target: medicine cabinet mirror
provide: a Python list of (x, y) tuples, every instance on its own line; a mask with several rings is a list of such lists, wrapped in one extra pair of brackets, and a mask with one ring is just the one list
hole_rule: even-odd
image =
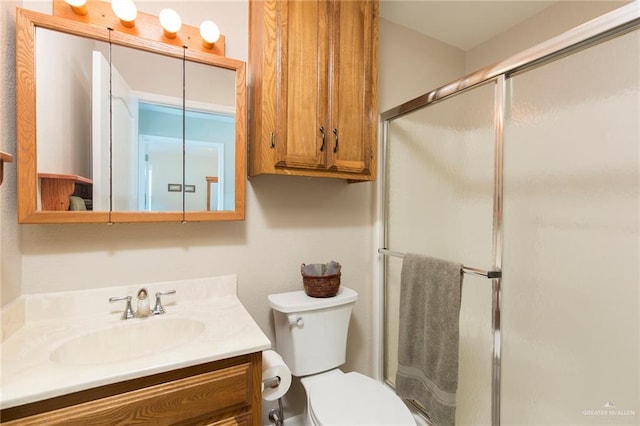
[(16, 55), (18, 108), (18, 219), (20, 223), (129, 222), (244, 220), (246, 161), (245, 63), (241, 61), (139, 38), (95, 25), (19, 9), (17, 15)]

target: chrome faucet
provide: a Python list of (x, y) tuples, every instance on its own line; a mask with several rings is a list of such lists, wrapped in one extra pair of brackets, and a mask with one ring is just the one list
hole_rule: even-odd
[(149, 299), (147, 290), (145, 288), (141, 288), (137, 294), (137, 308), (136, 312), (133, 311), (131, 302), (132, 298), (131, 296), (119, 297), (110, 297), (108, 302), (112, 302), (126, 300), (126, 305), (125, 310), (121, 316), (122, 320), (130, 319), (135, 317), (142, 318), (152, 315), (164, 314), (165, 310), (160, 299), (162, 295), (171, 295), (176, 293), (176, 290), (172, 290), (165, 292), (156, 292), (155, 295), (156, 299), (154, 308), (150, 309)]
[(143, 288), (138, 291), (137, 298), (138, 299), (137, 304), (136, 317), (140, 318), (149, 316), (151, 313), (149, 302), (148, 294), (146, 289)]

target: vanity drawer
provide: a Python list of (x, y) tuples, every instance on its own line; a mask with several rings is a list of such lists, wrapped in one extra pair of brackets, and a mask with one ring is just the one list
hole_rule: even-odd
[(259, 386), (254, 383), (259, 363), (249, 361), (198, 374), (119, 393), (93, 400), (1, 423), (5, 425), (59, 425), (72, 426), (129, 424), (180, 425), (205, 425), (226, 426), (255, 424), (254, 417), (259, 415), (260, 406), (255, 406), (258, 395), (254, 395)]
[(234, 417), (225, 419), (211, 423), (206, 424), (206, 426), (249, 426), (253, 424), (251, 420), (252, 419), (250, 414), (245, 414), (238, 416)]

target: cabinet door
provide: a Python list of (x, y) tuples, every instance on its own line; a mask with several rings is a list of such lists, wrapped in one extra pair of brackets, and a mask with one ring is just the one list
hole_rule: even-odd
[(276, 167), (325, 169), (327, 146), (330, 132), (327, 111), (328, 43), (329, 4), (325, 1), (297, 1), (278, 2), (279, 40), (277, 52), (280, 56), (279, 69), (277, 73), (276, 92), (278, 96), (276, 103), (277, 116), (276, 145)]
[[(55, 410), (55, 402), (37, 402), (32, 405), (48, 407), (50, 411), (46, 411), (30, 416), (9, 420), (3, 419), (2, 424), (8, 426), (37, 426), (45, 424), (52, 426), (110, 426), (115, 424), (192, 425), (212, 424), (217, 426), (246, 425), (260, 413), (260, 404), (252, 401), (253, 394), (259, 389), (260, 384), (252, 380), (260, 371), (260, 363), (247, 362), (150, 386), (144, 384), (146, 378), (139, 379), (140, 388), (80, 403), (67, 405)], [(57, 399), (57, 404), (84, 398), (80, 392), (69, 397), (63, 396)], [(114, 384), (105, 386), (112, 392), (120, 387), (127, 388), (122, 384)], [(100, 395), (101, 389), (85, 391), (91, 396)], [(225, 419), (215, 423), (207, 421), (212, 417)], [(23, 414), (16, 410), (16, 415)], [(259, 356), (254, 354), (252, 358)]]
[(330, 68), (332, 71), (330, 85), (331, 143), (329, 147), (329, 167), (333, 170), (366, 174), (372, 174), (371, 166), (373, 162), (377, 123), (376, 112), (377, 28), (376, 24), (377, 2), (364, 0), (365, 1), (332, 1), (331, 10), (333, 27), (330, 32), (331, 46)]

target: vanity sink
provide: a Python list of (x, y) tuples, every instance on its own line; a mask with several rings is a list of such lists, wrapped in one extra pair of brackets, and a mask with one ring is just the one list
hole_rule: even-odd
[[(216, 410), (216, 416), (223, 411), (220, 406), (204, 402), (221, 395), (232, 404), (237, 415), (240, 405), (251, 406), (251, 395), (257, 395), (261, 391), (240, 391), (260, 376), (259, 366), (260, 352), (270, 347), (270, 342), (237, 297), (237, 279), (234, 275), (144, 284), (147, 294), (167, 293), (176, 288), (175, 296), (169, 299), (164, 313), (142, 318), (137, 317), (121, 320), (125, 304), (112, 305), (107, 301), (115, 295), (137, 295), (142, 288), (138, 285), (27, 295), (19, 305), (10, 305), (11, 311), (2, 311), (3, 329), (7, 327), (3, 319), (19, 318), (22, 323), (2, 341), (0, 416), (3, 422), (12, 413), (20, 417), (32, 412), (19, 407), (35, 404), (47, 412), (83, 400), (78, 395), (88, 392), (92, 401), (98, 394), (111, 397), (115, 389), (125, 389), (116, 384), (127, 383), (126, 390), (140, 387), (155, 393), (144, 401), (137, 396), (124, 400), (123, 404), (145, 405), (143, 417), (154, 423), (146, 414), (178, 409), (182, 420), (187, 411), (198, 414), (190, 408), (192, 403), (204, 407), (202, 412)], [(148, 385), (147, 377), (162, 380), (178, 381), (206, 373), (205, 382), (213, 381), (213, 385), (167, 385), (170, 389)], [(138, 415), (117, 421), (112, 417), (115, 407), (110, 399), (106, 405), (105, 424), (127, 424)], [(98, 414), (83, 409), (75, 411), (89, 414), (90, 418), (73, 424), (95, 424)], [(162, 398), (176, 390), (188, 392), (175, 403)], [(209, 369), (228, 371), (224, 374), (209, 374)], [(159, 423), (181, 423), (164, 417)], [(211, 394), (210, 388), (219, 389), (218, 393)], [(201, 390), (206, 396), (200, 397)]]
[(53, 362), (68, 365), (92, 365), (118, 362), (146, 356), (174, 348), (186, 344), (201, 334), (204, 330), (205, 326), (203, 322), (196, 320), (184, 318), (161, 318), (154, 317), (141, 320), (130, 320), (115, 326), (98, 330), (72, 338), (59, 346), (51, 353), (50, 358)]

